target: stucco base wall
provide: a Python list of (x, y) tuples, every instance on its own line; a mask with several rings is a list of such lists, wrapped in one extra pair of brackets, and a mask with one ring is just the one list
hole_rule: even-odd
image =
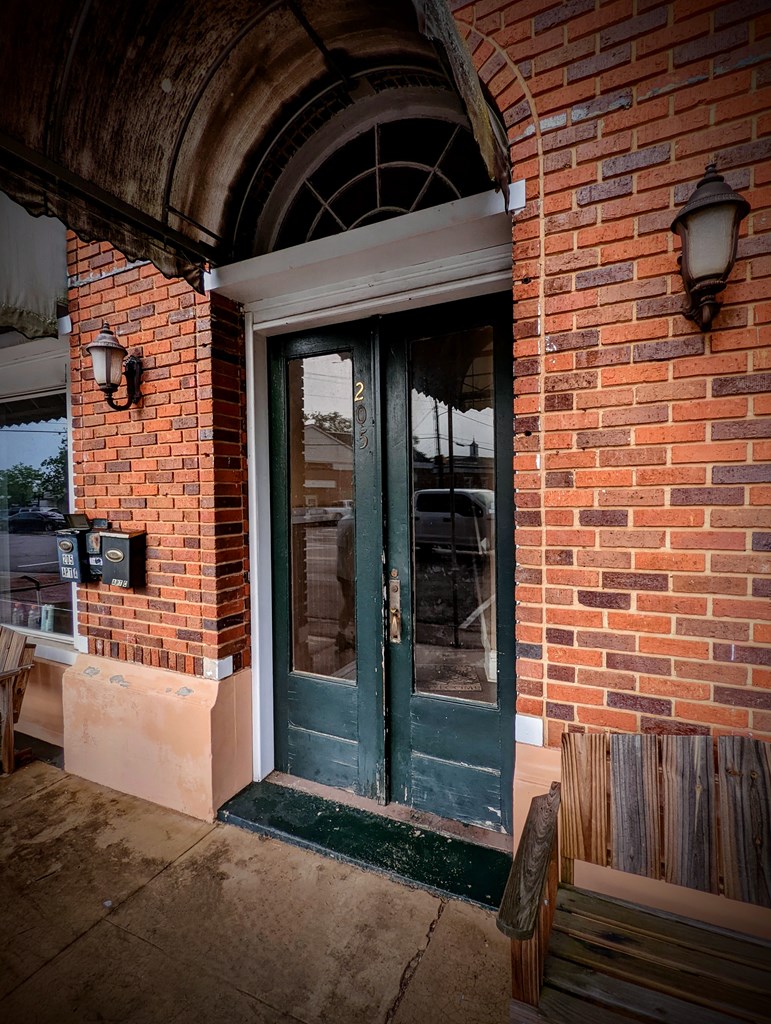
[(66, 769), (79, 776), (205, 820), (213, 820), (219, 806), (252, 780), (251, 706), (251, 675), (247, 669), (219, 682), (83, 654), (63, 674), (64, 755)]

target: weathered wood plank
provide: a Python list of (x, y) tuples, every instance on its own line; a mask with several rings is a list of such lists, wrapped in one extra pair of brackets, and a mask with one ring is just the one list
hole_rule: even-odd
[[(575, 938), (555, 929), (551, 941), (551, 951), (554, 956), (587, 966), (594, 970), (648, 989), (691, 1002), (700, 1007), (705, 1007), (753, 1024), (769, 1024), (769, 996), (710, 979), (707, 984), (703, 977), (671, 965), (662, 965), (649, 960), (643, 961), (619, 948), (610, 948)], [(699, 1013), (694, 1012), (693, 1021), (699, 1020)]]
[(754, 994), (767, 999), (771, 997), (771, 977), (768, 970), (726, 961), (711, 951), (697, 929), (693, 930), (693, 946), (670, 942), (665, 935), (653, 937), (608, 921), (585, 918), (580, 915), (559, 911), (555, 919), (554, 930), (597, 947), (634, 957), (638, 966), (640, 983), (643, 984), (649, 970), (661, 968), (671, 971), (685, 971), (696, 984), (698, 978), (707, 989), (717, 985), (740, 994), (740, 1003)]
[(35, 645), (28, 642), (25, 635), (4, 626), (0, 630), (0, 762), (3, 772), (10, 774), (14, 768), (14, 722), (18, 719), (25, 688), (34, 655)]
[(14, 740), (13, 717), (12, 679), (0, 683), (0, 764), (3, 773), (10, 774), (14, 768)]
[(14, 723), (18, 722), (29, 677), (34, 660), (34, 655), (36, 648), (36, 644), (26, 641), (23, 650), (20, 660), (20, 666), (22, 670), (19, 674), (13, 686), (13, 717)]
[(540, 1012), (539, 1008), (527, 1005), (516, 1000), (510, 1001), (509, 1016), (509, 1020), (510, 1024), (551, 1024), (544, 1014)]
[(563, 859), (576, 859), (605, 866), (608, 862), (608, 809), (607, 764), (608, 738), (606, 734), (590, 734), (565, 733), (562, 738), (562, 783), (561, 850)]
[(533, 936), (556, 844), (558, 812), (560, 801), (560, 784), (554, 782), (548, 794), (533, 798), (501, 903), (496, 922), (499, 930), (508, 937), (519, 940), (526, 940)]
[(25, 635), (17, 631), (4, 626), (0, 630), (0, 672), (15, 668), (18, 666), (26, 641)]
[(659, 808), (658, 749), (657, 736), (647, 735), (613, 734), (610, 739), (610, 793), (611, 801), (610, 824), (610, 864), (616, 869), (657, 879), (661, 877)]
[(721, 828), (721, 850), (725, 895), (731, 898), (771, 908), (771, 744), (743, 736), (720, 736), (718, 742), (718, 756)]
[[(737, 1018), (705, 1007), (695, 1007), (693, 1003), (659, 992), (648, 991), (630, 983), (556, 957), (549, 959), (542, 997), (541, 1009), (551, 1021), (569, 1024), (603, 1024), (618, 1020), (653, 1021), (669, 1024), (736, 1024)], [(571, 1002), (561, 1002), (560, 997)]]
[(664, 878), (668, 882), (704, 891), (719, 893), (715, 815), (715, 778), (712, 740), (709, 736), (663, 735), (661, 740), (663, 832), (662, 843), (662, 857), (664, 864)]
[(556, 988), (549, 986), (543, 988), (540, 1010), (549, 1024), (596, 1024), (628, 1024), (632, 1018), (639, 1023), (640, 1017), (631, 1018), (626, 1014), (621, 1015), (602, 1005), (588, 1001), (582, 996), (576, 997)]
[(655, 938), (665, 938), (688, 949), (703, 946), (730, 963), (744, 964), (767, 972), (771, 963), (771, 942), (750, 938), (731, 931), (663, 911), (649, 910), (632, 903), (577, 888), (561, 885), (558, 892), (557, 910), (580, 915), (589, 919), (605, 921), (611, 926)]

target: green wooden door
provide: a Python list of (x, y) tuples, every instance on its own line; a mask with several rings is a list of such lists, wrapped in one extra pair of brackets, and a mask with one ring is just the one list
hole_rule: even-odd
[(490, 828), (510, 831), (514, 741), (512, 405), (511, 335), (504, 301), (487, 298), (275, 341), (272, 357), (272, 391), (277, 766), (282, 771)]

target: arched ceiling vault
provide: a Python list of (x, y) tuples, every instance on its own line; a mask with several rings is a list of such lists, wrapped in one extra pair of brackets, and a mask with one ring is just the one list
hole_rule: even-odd
[(185, 276), (199, 286), (201, 265), (232, 261), (235, 228), (244, 205), (246, 182), (253, 188), (255, 175), (288, 122), (304, 109), (316, 110), (332, 92), (352, 102), (372, 88), (371, 76), (392, 69), (440, 75), (460, 93), (492, 180), (503, 186), (509, 179), (505, 143), (495, 136), (468, 53), (456, 33), (445, 0), (159, 0), (117, 4), (104, 0), (63, 3), (58, 0), (5, 0), (0, 20), (0, 189), (35, 214), (56, 215), (84, 239), (109, 240), (131, 258), (150, 258), (165, 274)]

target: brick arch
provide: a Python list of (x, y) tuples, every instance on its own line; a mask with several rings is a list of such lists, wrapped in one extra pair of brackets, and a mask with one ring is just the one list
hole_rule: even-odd
[[(512, 222), (514, 277), (513, 284), (514, 316), (514, 421), (515, 521), (518, 534), (543, 526), (541, 503), (543, 454), (541, 430), (542, 412), (542, 356), (545, 346), (542, 312), (544, 301), (543, 255), (545, 244), (542, 210), (543, 182), (543, 153), (541, 131), (535, 103), (527, 83), (533, 69), (530, 58), (516, 59), (508, 49), (514, 34), (503, 26), (502, 14), (478, 18), (474, 6), (455, 13), (490, 101), (496, 105), (507, 131), (513, 179), (525, 179), (527, 204)], [(543, 717), (543, 665), (532, 659), (539, 659), (543, 650), (542, 612), (531, 599), (542, 582), (541, 552), (518, 546), (515, 577), (517, 668), (517, 713)]]

